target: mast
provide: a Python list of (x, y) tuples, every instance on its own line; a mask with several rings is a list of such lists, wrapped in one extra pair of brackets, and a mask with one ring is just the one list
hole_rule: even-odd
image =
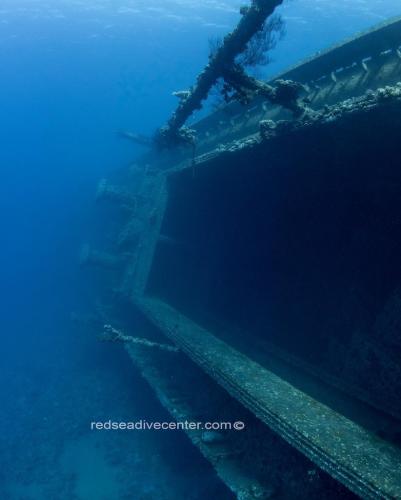
[(161, 147), (168, 147), (184, 140), (190, 141), (191, 137), (190, 131), (182, 127), (194, 111), (201, 108), (202, 101), (207, 98), (209, 92), (218, 79), (224, 76), (227, 70), (235, 65), (235, 58), (245, 50), (248, 43), (255, 34), (262, 29), (266, 20), (284, 0), (253, 0), (250, 6), (241, 8), (242, 17), (236, 28), (224, 38), (223, 43), (210, 59), (208, 64), (198, 76), (195, 84), (191, 89), (187, 97), (182, 100), (165, 126), (158, 131), (155, 142)]

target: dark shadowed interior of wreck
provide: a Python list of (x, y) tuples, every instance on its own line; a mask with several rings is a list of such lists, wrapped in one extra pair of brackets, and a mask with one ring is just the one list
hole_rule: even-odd
[[(401, 252), (401, 216), (399, 146), (401, 119), (398, 107), (384, 106), (368, 114), (352, 115), (343, 120), (281, 136), (253, 151), (237, 154), (234, 159), (220, 158), (201, 166), (170, 174), (168, 203), (146, 293), (162, 299), (184, 314), (270, 368), (311, 392), (318, 390), (320, 398), (345, 413), (355, 412), (363, 424), (385, 433), (393, 416), (400, 417), (400, 410), (397, 405), (401, 379), (396, 361), (401, 353), (398, 323), (401, 301), (399, 256)], [(352, 409), (356, 395), (357, 404), (368, 405), (371, 411)], [(400, 432), (393, 429), (390, 438), (396, 442), (400, 440)], [(314, 379), (320, 379), (319, 390), (315, 388)]]

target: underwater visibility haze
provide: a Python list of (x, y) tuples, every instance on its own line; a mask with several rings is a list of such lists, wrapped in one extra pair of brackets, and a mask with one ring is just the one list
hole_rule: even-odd
[[(0, 4), (0, 115), (1, 311), (0, 500), (176, 500), (283, 498), (401, 498), (400, 450), (401, 318), (399, 270), (400, 180), (398, 169), (401, 33), (399, 0), (285, 0), (281, 2), (224, 0), (4, 0)], [(276, 3), (276, 31), (266, 57), (224, 68), (203, 108), (192, 110), (186, 127), (162, 137), (156, 133), (190, 97), (199, 74), (225, 46), (225, 38), (258, 3)], [(246, 431), (119, 430), (93, 429), (92, 422), (171, 422), (175, 420), (245, 422)], [(392, 27), (291, 72), (286, 71), (306, 58), (392, 19)], [(279, 73), (286, 84), (263, 85)], [(374, 50), (387, 36), (391, 45)], [(365, 374), (377, 374), (377, 385)], [(378, 463), (387, 464), (382, 475)]]

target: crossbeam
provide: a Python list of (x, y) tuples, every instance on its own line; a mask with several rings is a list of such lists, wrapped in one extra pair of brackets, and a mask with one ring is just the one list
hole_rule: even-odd
[(196, 109), (200, 109), (202, 101), (207, 98), (210, 90), (220, 77), (223, 77), (225, 71), (234, 64), (235, 58), (245, 50), (248, 43), (255, 34), (262, 29), (267, 18), (272, 15), (277, 6), (283, 3), (283, 0), (253, 0), (251, 6), (243, 10), (243, 14), (239, 23), (235, 29), (225, 37), (222, 45), (210, 59), (208, 64), (198, 76), (196, 83), (186, 98), (181, 100), (180, 104), (167, 123), (167, 125), (160, 130), (156, 139), (160, 146), (165, 146), (170, 144), (174, 144), (179, 136), (179, 131), (186, 121)]

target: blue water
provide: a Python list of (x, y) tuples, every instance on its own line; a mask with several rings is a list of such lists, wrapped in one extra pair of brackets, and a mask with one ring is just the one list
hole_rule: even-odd
[[(84, 311), (92, 290), (77, 266), (80, 244), (86, 240), (95, 219), (93, 203), (98, 179), (134, 159), (141, 148), (117, 138), (117, 130), (128, 129), (151, 135), (168, 117), (176, 104), (172, 91), (189, 87), (208, 59), (208, 39), (226, 34), (239, 19), (238, 8), (244, 2), (233, 0), (2, 0), (0, 7), (0, 57), (1, 65), (0, 120), (1, 314), (0, 499), (70, 499), (157, 498), (166, 481), (175, 483), (175, 498), (205, 498), (204, 477), (209, 483), (208, 497), (220, 491), (206, 467), (182, 436), (106, 436), (103, 443), (91, 441), (87, 422), (105, 416), (132, 419), (132, 415), (147, 417), (164, 414), (153, 397), (136, 377), (121, 350), (107, 350), (77, 329), (70, 320), (71, 311)], [(273, 52), (271, 65), (261, 71), (266, 77), (345, 37), (401, 13), (399, 0), (290, 0), (280, 9), (286, 23), (286, 36)], [(184, 458), (167, 467), (161, 458), (171, 448), (178, 449)], [(95, 454), (99, 446), (111, 451), (108, 457)]]

